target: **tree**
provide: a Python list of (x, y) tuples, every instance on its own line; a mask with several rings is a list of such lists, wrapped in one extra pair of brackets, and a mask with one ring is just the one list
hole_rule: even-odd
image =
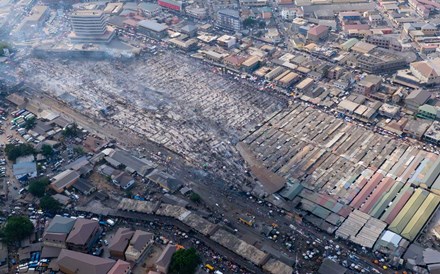
[(191, 248), (187, 249), (180, 249), (173, 254), (170, 265), (169, 272), (169, 273), (174, 274), (194, 274), (197, 267), (201, 262), (199, 255), (197, 254), (195, 249), (194, 248)]
[(249, 17), (243, 20), (243, 27), (245, 28), (252, 27), (256, 22), (256, 20), (254, 18), (250, 17)]
[(201, 202), (201, 196), (198, 194), (194, 192), (192, 192), (190, 196), (190, 200), (195, 203), (197, 203)]
[(29, 144), (20, 144), (16, 145), (12, 144), (7, 144), (5, 148), (5, 151), (8, 157), (8, 159), (14, 161), (19, 157), (28, 155), (33, 154), (35, 153), (35, 149)]
[(69, 125), (64, 129), (63, 134), (66, 137), (77, 137), (79, 133), (79, 131), (78, 127), (76, 123), (72, 123), (74, 124)]
[(46, 188), (49, 183), (49, 179), (47, 178), (43, 178), (36, 180), (32, 181), (29, 185), (29, 189), (28, 189), (30, 193), (37, 197), (43, 197), (46, 191)]
[(5, 237), (8, 242), (13, 242), (22, 240), (31, 235), (34, 229), (34, 227), (32, 223), (27, 217), (23, 216), (13, 216), (9, 218), (8, 219), (3, 231)]
[(36, 118), (34, 117), (32, 117), (28, 119), (25, 122), (25, 128), (29, 130), (30, 129), (31, 129), (35, 126), (36, 122)]
[(56, 200), (52, 197), (47, 195), (40, 199), (40, 206), (43, 211), (46, 211), (51, 213), (55, 213), (61, 209), (61, 204)]
[(75, 146), (73, 149), (73, 152), (78, 155), (82, 155), (84, 154), (84, 150), (83, 147), (79, 146)]
[(51, 145), (45, 144), (43, 144), (41, 148), (41, 153), (46, 157), (51, 157), (49, 156), (53, 155), (54, 151)]

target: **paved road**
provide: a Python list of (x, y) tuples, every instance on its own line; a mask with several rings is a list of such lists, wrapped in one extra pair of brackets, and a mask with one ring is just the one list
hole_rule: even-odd
[[(253, 264), (246, 260), (207, 237), (197, 232), (192, 230), (191, 228), (171, 217), (152, 215), (148, 214), (144, 214), (129, 212), (115, 211), (110, 211), (109, 215), (127, 220), (133, 223), (146, 222), (153, 222), (158, 223), (164, 225), (171, 225), (176, 227), (185, 232), (189, 232), (191, 236), (204, 243), (209, 247), (229, 260), (245, 268), (251, 272), (256, 274), (263, 273), (261, 269)], [(87, 212), (93, 213), (93, 209)]]

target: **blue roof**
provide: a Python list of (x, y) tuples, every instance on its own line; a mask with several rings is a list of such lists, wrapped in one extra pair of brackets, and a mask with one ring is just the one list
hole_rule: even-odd
[(37, 167), (35, 162), (24, 162), (22, 163), (18, 163), (13, 165), (13, 172), (14, 176), (23, 176), (27, 174), (31, 174), (37, 172)]

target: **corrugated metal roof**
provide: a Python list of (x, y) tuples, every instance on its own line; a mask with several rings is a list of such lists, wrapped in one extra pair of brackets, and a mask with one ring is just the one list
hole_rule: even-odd
[(383, 176), (381, 173), (375, 173), (365, 186), (353, 200), (350, 205), (354, 207), (355, 208), (359, 208), (366, 199), (367, 197), (379, 183), (382, 180)]
[(440, 195), (440, 175), (436, 180), (431, 187), (431, 191), (435, 193)]
[(401, 235), (411, 241), (415, 239), (420, 231), (423, 227), (431, 215), (437, 207), (440, 201), (440, 197), (434, 194), (430, 193), (423, 203), (414, 215), (408, 224), (403, 231)]
[(378, 186), (372, 193), (368, 199), (365, 203), (361, 208), (360, 210), (363, 212), (368, 213), (379, 200), (382, 196), (386, 194), (393, 185), (395, 181), (391, 178), (387, 177), (382, 180)]
[(440, 170), (440, 158), (439, 156), (433, 165), (432, 165), (430, 170), (427, 173), (420, 183), (421, 186), (424, 187), (431, 187), (435, 181), (438, 176), (439, 178)]
[(385, 210), (388, 205), (396, 196), (399, 191), (403, 186), (403, 184), (399, 182), (396, 182), (392, 187), (386, 194), (381, 197), (381, 198), (374, 206), (370, 211), (369, 214), (375, 218), (379, 218)]
[(411, 219), (415, 213), (419, 208), (428, 195), (428, 192), (419, 188), (420, 189), (416, 189), (414, 193), (405, 205), (397, 216), (390, 225), (389, 229), (394, 232), (400, 234)]
[(409, 186), (410, 185), (405, 185), (404, 187), (396, 198), (393, 202), (391, 206), (389, 207), (381, 218), (381, 220), (382, 220), (389, 224), (393, 221), (398, 214), (406, 203), (409, 200), (413, 193), (414, 189)]

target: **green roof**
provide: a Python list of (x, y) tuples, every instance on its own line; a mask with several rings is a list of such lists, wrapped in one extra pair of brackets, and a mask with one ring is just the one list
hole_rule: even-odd
[(386, 192), (374, 206), (370, 211), (369, 213), (372, 217), (379, 218), (380, 216), (385, 210), (388, 205), (396, 196), (399, 191), (403, 186), (403, 183), (399, 182), (396, 182), (391, 188), (388, 192)]
[(439, 109), (434, 106), (426, 104), (423, 105), (418, 108), (419, 111), (422, 111), (427, 112), (435, 116), (437, 116), (438, 110)]
[(318, 207), (315, 207), (313, 211), (311, 213), (318, 217), (322, 219), (326, 219), (330, 214), (331, 212), (327, 209), (324, 208), (320, 206), (316, 206)]
[(413, 192), (413, 190), (409, 184), (405, 184), (396, 197), (391, 205), (385, 212), (380, 219), (380, 220), (384, 221), (395, 207), (398, 205), (398, 201), (409, 191), (409, 192)]
[(425, 175), (423, 179), (421, 180), (420, 185), (423, 187), (431, 187), (434, 182), (439, 175), (440, 173), (440, 157), (438, 157), (436, 161), (433, 164), (430, 169)]
[(341, 47), (346, 50), (348, 50), (352, 48), (355, 44), (359, 42), (359, 40), (355, 38), (352, 38), (350, 39), (345, 42), (341, 44)]
[(423, 203), (414, 215), (408, 224), (402, 232), (401, 235), (411, 241), (415, 239), (420, 231), (423, 227), (431, 215), (437, 207), (440, 201), (440, 197), (434, 194), (430, 193)]
[(421, 205), (428, 195), (428, 192), (419, 188), (414, 191), (414, 193), (399, 213), (389, 226), (389, 230), (399, 234), (402, 232)]

